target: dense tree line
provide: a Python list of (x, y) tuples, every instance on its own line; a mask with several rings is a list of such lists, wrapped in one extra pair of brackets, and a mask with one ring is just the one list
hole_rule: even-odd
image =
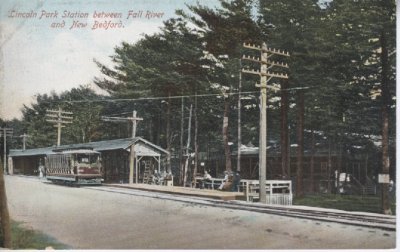
[[(99, 116), (129, 116), (135, 109), (143, 120), (139, 125), (137, 134), (167, 149), (172, 154), (168, 158), (168, 166), (185, 181), (185, 163), (190, 157), (193, 161), (192, 174), (198, 171), (199, 160), (213, 152), (223, 158), (227, 170), (235, 169), (235, 164), (231, 164), (232, 151), (238, 148), (237, 121), (238, 98), (242, 103), (242, 116), (241, 121), (242, 143), (258, 146), (258, 90), (255, 86), (257, 78), (240, 75), (242, 65), (240, 59), (245, 52), (242, 46), (243, 42), (258, 44), (264, 41), (270, 46), (290, 52), (288, 81), (274, 81), (281, 90), (268, 92), (268, 140), (270, 145), (276, 143), (282, 154), (282, 176), (297, 176), (297, 194), (302, 196), (303, 149), (314, 151), (316, 136), (330, 149), (346, 154), (361, 150), (373, 157), (381, 154), (374, 173), (388, 172), (390, 167), (394, 167), (394, 158), (389, 163), (389, 156), (394, 154), (395, 113), (395, 2), (391, 0), (380, 1), (370, 0), (337, 0), (320, 2), (316, 0), (293, 1), (285, 0), (237, 0), (227, 1), (221, 0), (220, 7), (212, 8), (199, 4), (188, 7), (189, 11), (177, 10), (177, 16), (166, 21), (158, 33), (145, 36), (137, 42), (128, 41), (116, 46), (112, 66), (95, 61), (102, 72), (102, 76), (95, 76), (94, 83), (107, 92), (110, 96), (100, 96), (87, 87), (82, 86), (60, 94), (39, 94), (33, 106), (24, 106), (22, 119), (8, 122), (19, 134), (26, 133), (30, 135), (28, 147), (41, 147), (55, 144), (56, 132), (51, 124), (45, 121), (46, 109), (60, 108), (74, 112), (74, 123), (65, 128), (63, 134), (63, 144), (126, 137), (130, 136), (129, 124), (102, 122)], [(297, 143), (297, 174), (291, 174), (288, 165), (288, 147), (290, 143)], [(14, 148), (22, 147), (20, 139), (15, 139)], [(237, 88), (241, 81), (241, 91)], [(389, 171), (394, 175), (394, 168)]]

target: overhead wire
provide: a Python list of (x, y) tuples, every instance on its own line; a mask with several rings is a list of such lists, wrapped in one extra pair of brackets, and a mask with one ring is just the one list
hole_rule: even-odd
[[(61, 101), (59, 102), (70, 103), (75, 103), (94, 102), (112, 102), (131, 101), (135, 101), (156, 100), (177, 99), (185, 98), (204, 97), (213, 97), (224, 96), (224, 94), (220, 93), (217, 94), (215, 93), (211, 94), (207, 94), (187, 95), (174, 96), (158, 97), (152, 97), (132, 98), (122, 98), (104, 99), (84, 100), (69, 100)], [(241, 94), (254, 94), (259, 92), (257, 91), (250, 91), (246, 92), (241, 92)], [(236, 95), (240, 93), (238, 92), (231, 92), (227, 94), (225, 95)]]
[[(87, 99), (83, 100), (69, 100), (61, 101), (59, 102), (70, 103), (74, 103), (95, 102), (112, 102), (133, 101), (137, 101), (156, 100), (177, 99), (185, 98), (206, 97), (216, 97), (220, 96), (221, 97), (225, 95), (228, 96), (237, 95), (256, 94), (260, 92), (258, 91), (244, 91), (240, 92), (230, 92), (225, 94), (219, 93), (206, 94), (188, 95), (171, 96), (157, 97), (153, 97), (131, 98), (123, 98), (101, 99), (95, 99), (91, 100)], [(276, 91), (280, 91), (284, 90), (286, 91), (304, 89), (309, 89), (312, 87), (293, 87), (295, 88), (284, 89), (280, 89)]]

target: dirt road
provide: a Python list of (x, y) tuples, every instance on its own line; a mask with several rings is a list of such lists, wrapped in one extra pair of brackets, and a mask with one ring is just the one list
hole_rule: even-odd
[(72, 188), (43, 183), (36, 179), (22, 177), (6, 176), (6, 186), (11, 217), (15, 220), (24, 222), (29, 226), (52, 236), (75, 249), (378, 249), (395, 247), (396, 233), (377, 229), (363, 228), (340, 224), (292, 218), (238, 210), (232, 210), (185, 203), (170, 200), (118, 193), (99, 191), (88, 188)]

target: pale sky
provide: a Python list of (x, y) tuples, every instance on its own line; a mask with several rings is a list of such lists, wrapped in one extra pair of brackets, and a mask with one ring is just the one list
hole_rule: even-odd
[[(114, 48), (124, 41), (132, 43), (141, 38), (143, 33), (151, 34), (158, 31), (163, 21), (175, 16), (174, 11), (179, 8), (185, 9), (184, 3), (195, 4), (196, 0), (89, 0), (85, 1), (69, 0), (34, 0), (30, 1), (18, 0), (3, 0), (0, 7), (0, 117), (6, 120), (21, 116), (20, 110), (23, 104), (29, 105), (34, 99), (34, 95), (48, 93), (52, 91), (61, 92), (81, 85), (92, 84), (94, 77), (101, 75), (92, 59), (96, 59), (103, 63), (110, 63), (109, 56), (113, 55)], [(92, 29), (96, 21), (102, 23), (110, 21), (124, 27)], [(121, 17), (112, 18), (94, 17), (94, 13), (121, 13)], [(83, 23), (87, 23), (87, 27), (70, 29), (74, 20)], [(217, 4), (218, 0), (202, 0), (201, 4), (213, 7)], [(159, 14), (159, 17), (146, 17), (148, 11)], [(63, 17), (65, 11), (72, 13), (75, 17)], [(60, 28), (51, 28), (52, 24), (61, 26), (65, 22), (64, 26)], [(84, 16), (87, 12), (87, 17), (79, 17), (79, 13)], [(131, 14), (127, 19), (130, 10)], [(136, 17), (132, 18), (136, 12)]]

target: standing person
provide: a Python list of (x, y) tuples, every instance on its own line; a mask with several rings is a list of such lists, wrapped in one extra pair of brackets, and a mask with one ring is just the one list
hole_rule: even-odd
[(40, 158), (39, 165), (39, 169), (38, 167), (39, 173), (39, 177), (41, 180), (44, 176), (44, 172), (45, 168), (43, 164), (43, 160), (41, 159)]
[(240, 175), (240, 171), (236, 171), (234, 174), (233, 179), (233, 183), (232, 190), (233, 192), (238, 191), (238, 187), (240, 183), (241, 178)]

